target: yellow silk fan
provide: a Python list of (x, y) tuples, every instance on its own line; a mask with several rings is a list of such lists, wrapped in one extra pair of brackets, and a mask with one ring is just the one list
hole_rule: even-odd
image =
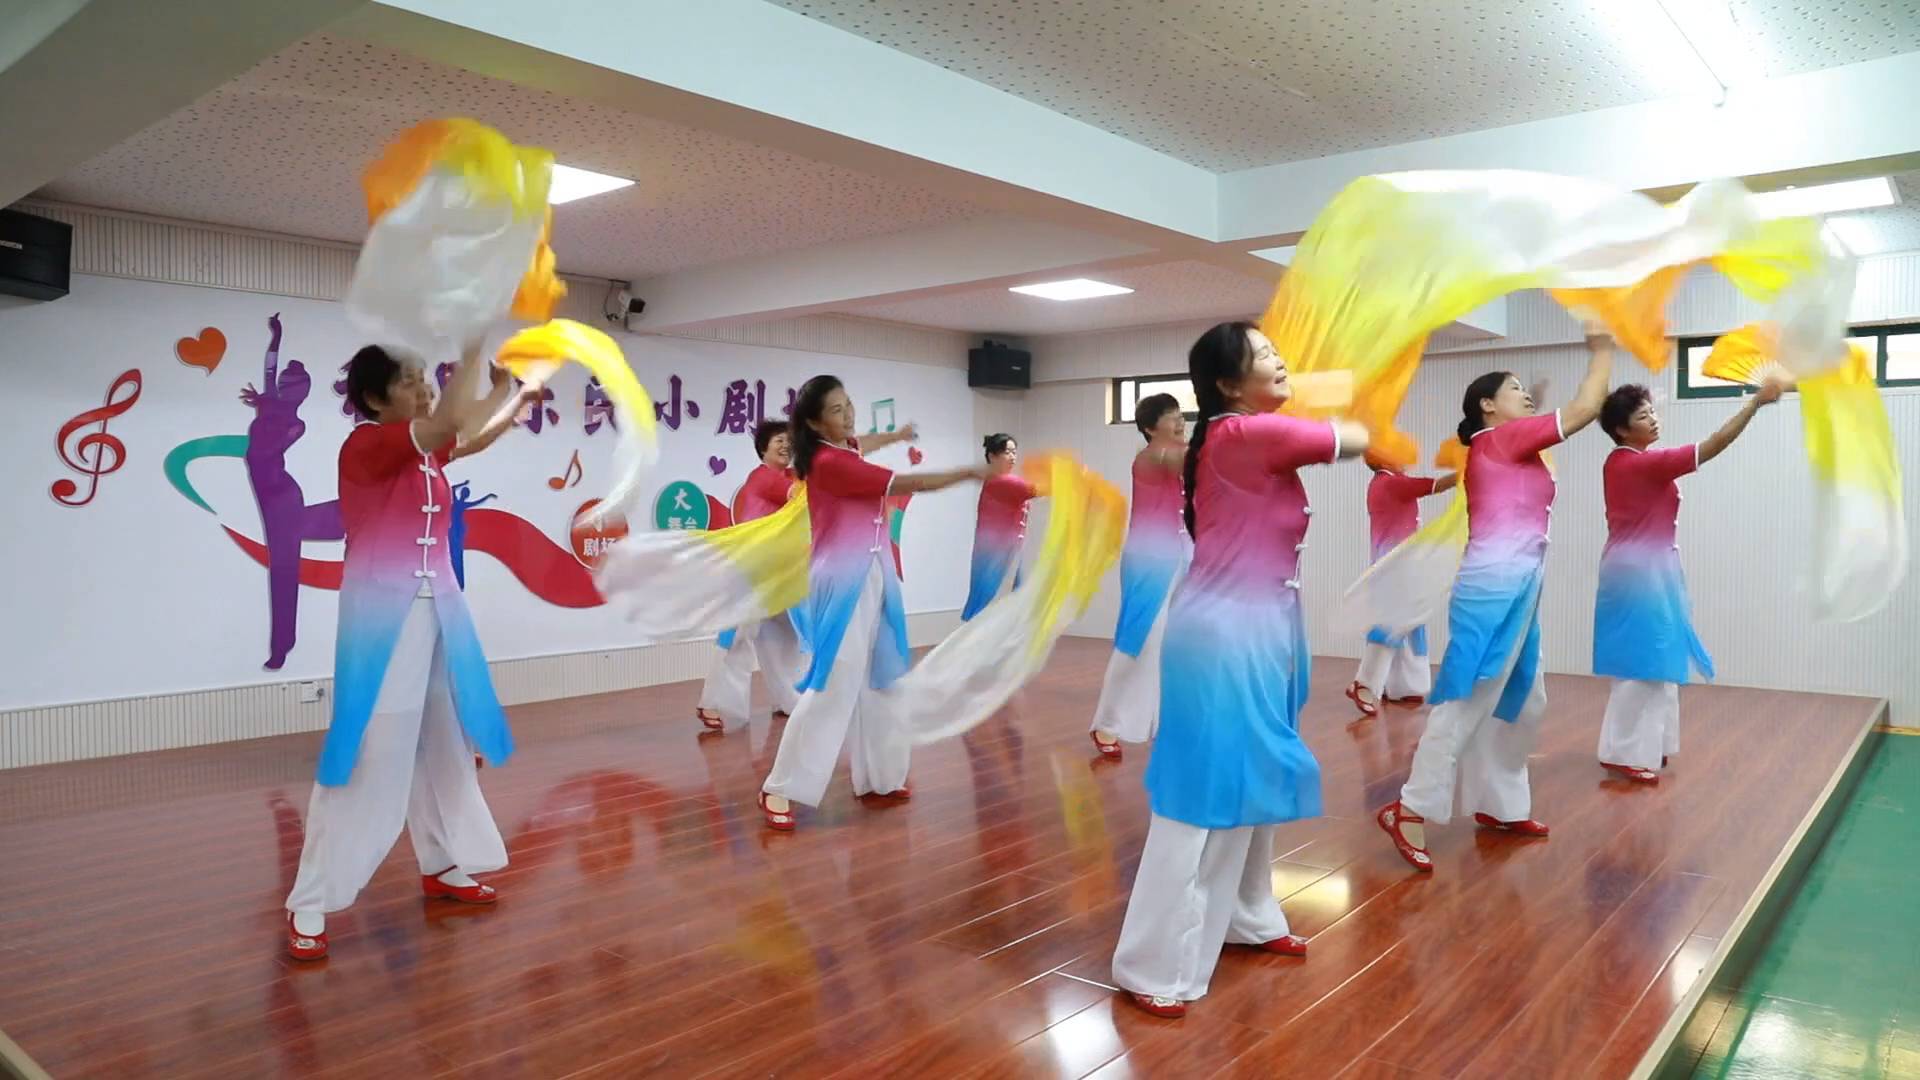
[(1707, 377), (1759, 387), (1769, 381), (1795, 382), (1793, 373), (1775, 359), (1778, 351), (1778, 328), (1769, 323), (1754, 323), (1720, 336), (1700, 370), (1701, 374)]

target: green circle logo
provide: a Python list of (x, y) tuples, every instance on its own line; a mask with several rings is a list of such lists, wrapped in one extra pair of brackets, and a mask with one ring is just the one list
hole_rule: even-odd
[(656, 498), (654, 510), (654, 527), (660, 530), (706, 530), (710, 525), (710, 516), (707, 496), (701, 488), (692, 482), (682, 480), (668, 484)]

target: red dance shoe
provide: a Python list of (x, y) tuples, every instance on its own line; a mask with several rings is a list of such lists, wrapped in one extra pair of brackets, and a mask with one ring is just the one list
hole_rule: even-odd
[(910, 785), (904, 785), (900, 788), (884, 793), (875, 793), (875, 797), (893, 802), (903, 802), (910, 801), (912, 794)]
[(497, 891), (491, 886), (478, 883), (466, 886), (457, 886), (441, 881), (437, 875), (422, 875), (423, 894), (429, 898), (445, 898), (468, 904), (485, 905), (497, 902)]
[(1100, 755), (1104, 758), (1116, 760), (1122, 758), (1123, 754), (1122, 746), (1118, 740), (1110, 743), (1101, 741), (1097, 732), (1089, 732), (1089, 736), (1096, 746)]
[(1659, 773), (1645, 768), (1628, 766), (1612, 763), (1602, 762), (1603, 768), (1630, 780), (1642, 783), (1659, 783)]
[(1401, 856), (1418, 871), (1431, 872), (1433, 868), (1431, 856), (1427, 849), (1415, 846), (1401, 831), (1400, 826), (1403, 822), (1425, 823), (1425, 818), (1406, 810), (1397, 800), (1375, 813), (1376, 822), (1392, 839)]
[(1188, 1005), (1175, 999), (1130, 993), (1129, 997), (1139, 1008), (1153, 1016), (1169, 1019), (1178, 1019), (1184, 1017)]
[(708, 711), (696, 709), (696, 716), (708, 730), (717, 731), (724, 730), (724, 719), (716, 713), (710, 715)]
[(328, 952), (328, 940), (325, 931), (310, 937), (298, 932), (294, 926), (294, 913), (287, 912), (287, 923), (289, 953), (295, 960), (313, 960), (324, 958)]
[(1360, 713), (1367, 717), (1375, 717), (1378, 712), (1377, 702), (1363, 700), (1360, 695), (1363, 690), (1371, 695), (1372, 691), (1356, 681), (1349, 686), (1345, 692), (1346, 697), (1354, 704)]
[(781, 709), (773, 709), (771, 716), (772, 720), (777, 721), (784, 721), (790, 718), (790, 714), (787, 710)]
[(1416, 708), (1425, 704), (1425, 697), (1421, 695), (1410, 695), (1403, 697), (1387, 697), (1383, 699), (1389, 705), (1406, 708)]
[(1268, 952), (1291, 957), (1303, 957), (1307, 956), (1308, 940), (1296, 935), (1289, 935), (1262, 943), (1258, 946)]
[(1549, 835), (1549, 827), (1540, 821), (1532, 819), (1513, 821), (1502, 821), (1483, 813), (1475, 813), (1474, 820), (1480, 827), (1519, 834), (1524, 836), (1545, 838)]
[(791, 803), (789, 799), (789, 811), (781, 812), (772, 811), (767, 805), (768, 792), (762, 791), (758, 798), (758, 805), (765, 816), (768, 827), (776, 831), (792, 831), (795, 827), (796, 822), (794, 816), (791, 812)]

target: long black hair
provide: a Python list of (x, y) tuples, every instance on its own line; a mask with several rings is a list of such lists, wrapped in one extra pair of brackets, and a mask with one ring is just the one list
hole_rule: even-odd
[(1469, 384), (1463, 396), (1463, 418), (1456, 429), (1461, 444), (1469, 443), (1472, 436), (1486, 426), (1480, 404), (1483, 400), (1495, 398), (1507, 381), (1516, 377), (1509, 371), (1493, 371), (1480, 376)]
[(1152, 431), (1166, 414), (1179, 409), (1179, 402), (1172, 394), (1158, 393), (1142, 398), (1137, 402), (1134, 419), (1135, 425), (1145, 439), (1150, 443), (1152, 439)]
[(790, 426), (790, 440), (793, 470), (798, 478), (804, 480), (808, 474), (815, 452), (823, 441), (810, 422), (822, 419), (827, 399), (833, 391), (843, 389), (843, 383), (835, 376), (823, 374), (807, 379), (798, 392)]
[(1254, 324), (1244, 321), (1219, 323), (1202, 334), (1189, 350), (1189, 374), (1198, 407), (1198, 418), (1190, 438), (1184, 465), (1185, 506), (1184, 517), (1189, 534), (1193, 535), (1195, 527), (1194, 496), (1198, 465), (1212, 417), (1227, 411), (1226, 397), (1219, 385), (1220, 381), (1238, 379), (1246, 374), (1252, 355), (1248, 335), (1256, 330)]
[(1005, 452), (1010, 445), (1016, 445), (1016, 441), (1011, 434), (1003, 433), (995, 433), (985, 437), (983, 441), (983, 447), (986, 460), (990, 461), (997, 454)]

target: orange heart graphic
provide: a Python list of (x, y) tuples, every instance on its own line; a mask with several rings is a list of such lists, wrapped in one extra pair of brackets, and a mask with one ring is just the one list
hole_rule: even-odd
[(208, 327), (202, 329), (196, 337), (181, 338), (175, 343), (176, 356), (183, 364), (200, 368), (211, 374), (223, 360), (227, 345), (227, 341), (223, 333), (216, 328)]

